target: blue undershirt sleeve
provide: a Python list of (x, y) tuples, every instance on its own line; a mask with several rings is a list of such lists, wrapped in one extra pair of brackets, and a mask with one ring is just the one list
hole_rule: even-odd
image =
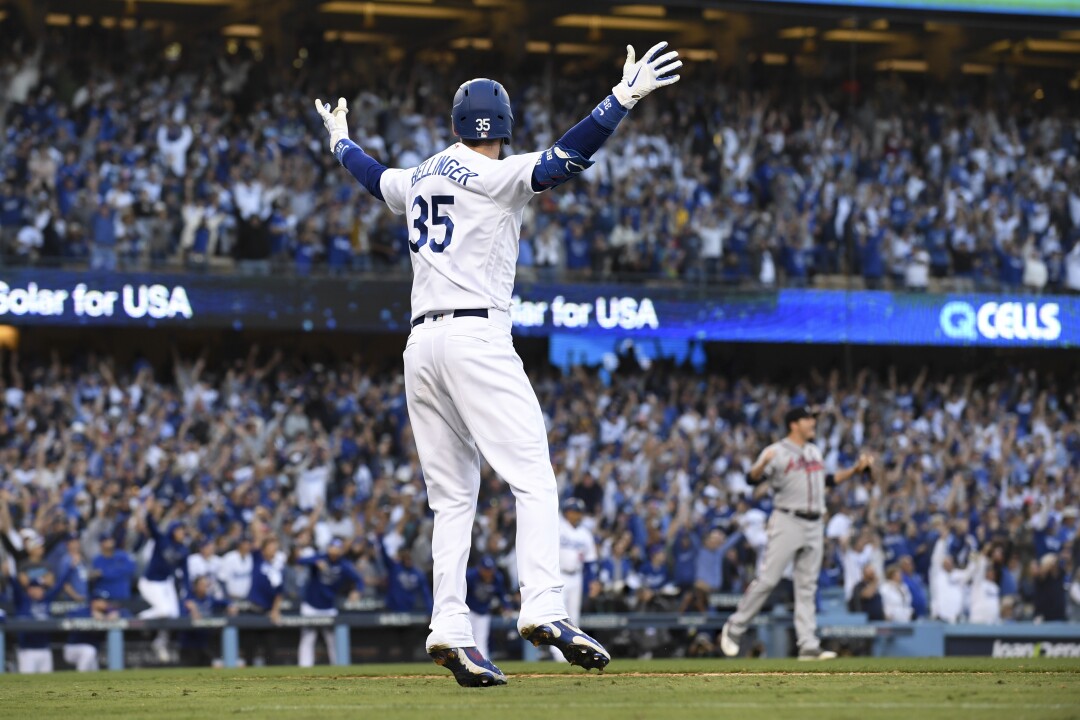
[(368, 155), (354, 142), (344, 138), (335, 145), (334, 154), (340, 163), (369, 193), (380, 201), (384, 200), (380, 187), (380, 180), (387, 167), (383, 165)]
[(592, 112), (564, 134), (556, 144), (577, 151), (588, 160), (613, 133), (621, 120), (626, 116), (628, 111), (620, 105), (614, 96), (607, 96)]
[[(590, 158), (612, 134), (622, 119), (626, 116), (628, 111), (614, 97), (609, 95), (593, 109), (591, 113), (570, 129), (556, 142), (554, 146), (575, 151), (586, 159)], [(542, 170), (538, 164), (532, 179), (532, 187), (535, 192), (539, 192), (549, 186), (543, 182)]]

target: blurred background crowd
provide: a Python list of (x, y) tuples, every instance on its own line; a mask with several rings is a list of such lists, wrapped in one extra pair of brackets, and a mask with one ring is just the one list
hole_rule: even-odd
[[(1067, 96), (1031, 101), (1029, 82), (1004, 70), (939, 86), (923, 76), (894, 75), (867, 87), (761, 64), (726, 73), (707, 63), (690, 63), (678, 93), (635, 110), (581, 181), (544, 197), (527, 210), (519, 260), (523, 278), (674, 280), (742, 286), (860, 285), (872, 288), (1080, 291), (1080, 116)], [(171, 58), (155, 44), (100, 42), (89, 31), (80, 43), (14, 41), (0, 50), (0, 131), (0, 251), (6, 264), (75, 264), (107, 269), (162, 267), (307, 274), (408, 271), (404, 227), (359, 188), (330, 156), (312, 99), (346, 96), (355, 141), (389, 166), (410, 167), (452, 143), (448, 105), (460, 81), (489, 71), (479, 56), (464, 56), (458, 64), (377, 60), (344, 45), (314, 44), (286, 71), (257, 60), (245, 47), (212, 42)], [(511, 153), (545, 149), (610, 91), (619, 71), (560, 74), (537, 62), (502, 78), (514, 102), (516, 124)]]
[[(762, 448), (781, 434), (781, 416), (790, 405), (810, 405), (819, 409), (818, 438), (829, 472), (851, 464), (860, 449), (876, 453), (875, 467), (831, 491), (821, 592), (874, 619), (1003, 622), (1020, 619), (1079, 619), (1080, 377), (1007, 370), (960, 376), (861, 372), (850, 382), (812, 372), (783, 383), (750, 376), (703, 375), (665, 361), (643, 370), (629, 354), (611, 374), (579, 367), (568, 374), (534, 365), (533, 380), (544, 410), (561, 496), (583, 501), (582, 521), (594, 534), (599, 560), (585, 571), (586, 611), (708, 611), (722, 594), (742, 592), (764, 546), (769, 499), (748, 486), (745, 473)], [(248, 356), (215, 363), (176, 354), (168, 370), (88, 354), (33, 364), (7, 353), (0, 374), (0, 528), (4, 535), (2, 597), (8, 604), (35, 587), (66, 608), (88, 602), (101, 587), (113, 605), (150, 618), (161, 601), (145, 595), (145, 580), (172, 583), (185, 610), (189, 599), (216, 598), (212, 612), (257, 610), (275, 617), (309, 603), (319, 560), (355, 567), (357, 579), (329, 583), (328, 606), (424, 613), (430, 609), (430, 512), (406, 413), (401, 371), (379, 371), (359, 357), (323, 365), (253, 348)], [(515, 505), (507, 487), (485, 467), (471, 562), (499, 566), (501, 588), (486, 611), (511, 610), (517, 583), (513, 546)], [(273, 594), (260, 587), (260, 574), (269, 576)]]

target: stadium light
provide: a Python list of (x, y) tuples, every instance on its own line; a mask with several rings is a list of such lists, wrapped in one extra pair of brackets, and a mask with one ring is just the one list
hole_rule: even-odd
[(688, 23), (668, 20), (649, 18), (615, 17), (611, 16), (576, 14), (570, 14), (555, 18), (554, 25), (558, 27), (574, 27), (605, 30), (674, 31), (684, 31), (690, 29)]
[(1051, 53), (1060, 53), (1075, 54), (1080, 53), (1080, 42), (1074, 42), (1063, 40), (1039, 39), (1029, 38), (1024, 41), (1024, 48), (1034, 52)]
[(657, 18), (661, 18), (666, 17), (666, 7), (658, 5), (634, 4), (622, 5), (611, 7), (612, 14), (622, 16), (652, 17)]
[(463, 19), (475, 14), (474, 11), (455, 8), (414, 4), (363, 2), (359, 2), (352, 0), (337, 0), (324, 3), (319, 7), (320, 12), (331, 14), (346, 14), (408, 18), (431, 19)]
[(118, 27), (125, 30), (135, 29), (137, 26), (137, 19), (128, 17), (120, 18), (113, 16), (104, 16), (99, 19), (99, 23), (102, 28), (109, 29), (114, 29)]
[(890, 59), (875, 63), (875, 70), (882, 72), (895, 72), (924, 73), (928, 71), (929, 65), (927, 61), (921, 60)]
[(323, 36), (325, 42), (341, 42), (355, 44), (376, 44), (389, 42), (391, 38), (388, 35), (376, 33), (353, 31), (346, 31), (326, 30)]
[[(19, 345), (19, 340), (20, 332), (18, 328), (10, 325), (0, 325), (0, 349), (16, 350)], [(3, 17), (7, 16), (6, 11), (0, 11), (3, 12)]]
[(257, 38), (261, 37), (262, 31), (260, 26), (252, 24), (231, 24), (222, 28), (221, 33), (223, 36), (232, 37)]
[(604, 51), (603, 47), (591, 44), (573, 43), (559, 43), (553, 46), (550, 42), (544, 41), (527, 41), (525, 47), (526, 51), (530, 53), (545, 54), (553, 53), (567, 55), (582, 55), (597, 54)]
[(962, 74), (971, 75), (991, 75), (994, 71), (994, 67), (988, 64), (976, 63), (963, 63), (961, 66), (961, 70)]
[(707, 21), (722, 21), (727, 19), (728, 13), (719, 9), (709, 8), (703, 10), (702, 15), (703, 19)]
[(781, 39), (802, 40), (816, 37), (818, 33), (818, 28), (811, 26), (801, 26), (799, 27), (792, 27), (781, 29), (778, 33), (778, 37)]
[[(233, 0), (138, 0), (139, 3), (146, 4), (152, 3), (157, 4), (191, 5), (192, 6), (225, 6), (233, 4)], [(118, 0), (126, 4), (128, 0)]]
[(454, 40), (450, 43), (450, 47), (456, 49), (491, 50), (493, 46), (493, 42), (490, 38), (476, 37), (462, 37)]
[(717, 51), (709, 49), (689, 49), (685, 50), (680, 50), (680, 57), (688, 61), (697, 62), (706, 62), (715, 61), (719, 58)]
[(826, 32), (823, 37), (826, 41), (834, 42), (881, 44), (898, 43), (909, 39), (908, 35), (901, 33), (866, 30), (848, 29), (835, 29)]

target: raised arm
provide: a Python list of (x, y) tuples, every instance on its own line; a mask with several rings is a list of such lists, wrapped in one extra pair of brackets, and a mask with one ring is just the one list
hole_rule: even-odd
[(315, 106), (330, 137), (331, 148), (336, 158), (371, 195), (382, 201), (384, 197), (380, 187), (380, 180), (387, 167), (368, 155), (354, 142), (349, 137), (347, 117), (348, 110), (346, 101), (343, 97), (338, 100), (337, 107), (332, 109), (329, 105), (316, 98)]
[(776, 454), (776, 449), (772, 447), (767, 447), (759, 456), (757, 460), (750, 469), (747, 475), (747, 482), (751, 485), (757, 485), (761, 483), (766, 479), (767, 471), (772, 461)]
[(862, 453), (859, 457), (854, 465), (848, 468), (839, 470), (834, 474), (826, 478), (827, 486), (831, 487), (837, 485), (846, 481), (856, 474), (868, 469), (872, 466), (874, 459), (872, 455), (867, 453)]
[(590, 114), (569, 130), (548, 150), (543, 153), (533, 172), (532, 187), (537, 192), (561, 185), (581, 173), (593, 164), (589, 159), (613, 133), (619, 123), (640, 99), (659, 88), (677, 82), (681, 76), (673, 74), (683, 65), (676, 51), (662, 53), (668, 42), (660, 42), (652, 47), (641, 60), (636, 60), (634, 48), (628, 44), (622, 80), (612, 89), (612, 93), (597, 105)]

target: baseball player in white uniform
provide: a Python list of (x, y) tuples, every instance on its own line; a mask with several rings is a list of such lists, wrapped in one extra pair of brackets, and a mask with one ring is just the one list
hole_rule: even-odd
[[(575, 626), (580, 624), (583, 600), (587, 587), (592, 595), (592, 586), (596, 584), (598, 555), (594, 536), (591, 530), (582, 524), (585, 508), (583, 501), (577, 498), (569, 498), (563, 502), (563, 516), (560, 523), (559, 535), (560, 545), (560, 566), (563, 578), (563, 595), (568, 617)], [(552, 656), (557, 660), (563, 659), (557, 648), (551, 647)]]
[(547, 150), (499, 159), (512, 134), (514, 118), (508, 95), (500, 83), (480, 77), (459, 86), (451, 112), (453, 131), (462, 140), (409, 169), (387, 169), (350, 140), (344, 98), (333, 108), (315, 100), (337, 160), (374, 196), (383, 201), (393, 213), (406, 215), (413, 272), (411, 333), (404, 352), (407, 406), (434, 516), (433, 547), (434, 608), (426, 648), (434, 661), (452, 671), (462, 686), (502, 685), (506, 676), (476, 650), (465, 599), (467, 562), (480, 478), (479, 453), (509, 485), (516, 499), (518, 572), (522, 605), (518, 622), (520, 635), (534, 643), (556, 646), (572, 664), (602, 670), (611, 659), (604, 647), (568, 621), (563, 595), (563, 580), (559, 565), (559, 513), (556, 480), (551, 466), (542, 411), (512, 343), (510, 309), (524, 206), (537, 194), (566, 182), (592, 165), (590, 158), (642, 96), (678, 80), (679, 56), (660, 42), (637, 61), (630, 46), (619, 85), (595, 109)]
[(579, 624), (585, 590), (587, 582), (595, 582), (598, 557), (595, 539), (591, 530), (582, 524), (585, 507), (583, 501), (577, 498), (570, 498), (563, 502), (563, 517), (560, 524), (560, 565), (563, 576), (563, 595), (568, 617), (575, 625)]
[(826, 488), (842, 482), (872, 466), (873, 457), (862, 453), (854, 466), (826, 476), (821, 450), (811, 441), (815, 438), (816, 419), (809, 408), (798, 407), (787, 411), (784, 420), (788, 434), (784, 439), (765, 448), (749, 472), (748, 482), (755, 485), (768, 481), (773, 492), (774, 509), (767, 523), (768, 539), (759, 572), (742, 597), (736, 610), (724, 625), (721, 634), (721, 650), (729, 657), (739, 654), (741, 637), (780, 580), (787, 565), (794, 562), (795, 610), (795, 626), (800, 660), (822, 660), (836, 658), (836, 653), (821, 648), (816, 633), (816, 592), (822, 559)]

